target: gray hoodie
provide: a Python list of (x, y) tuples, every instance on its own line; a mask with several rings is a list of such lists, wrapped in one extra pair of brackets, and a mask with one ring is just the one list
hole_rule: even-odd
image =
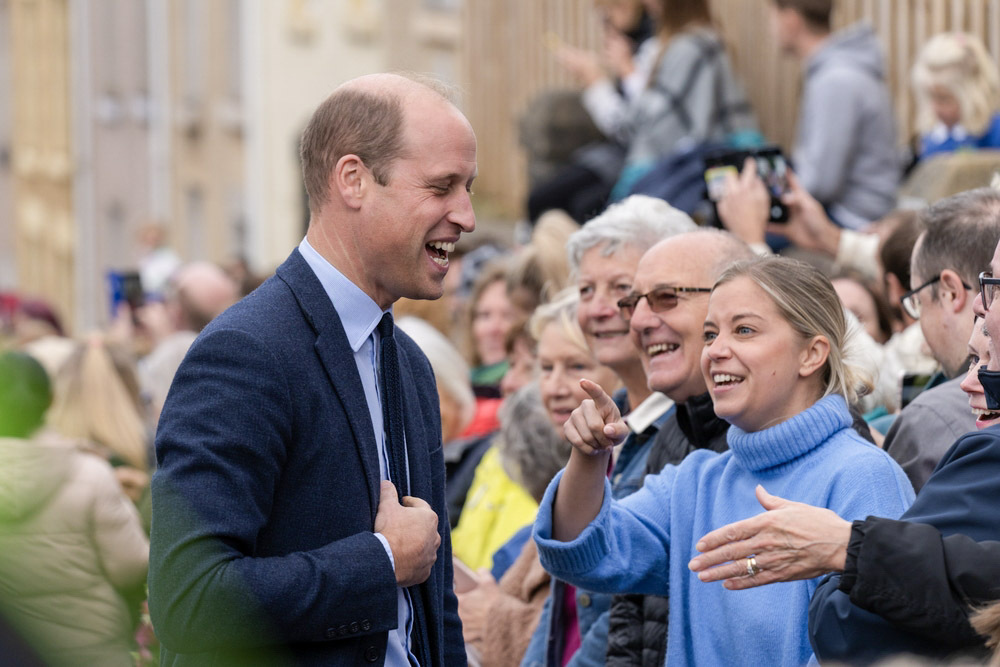
[(825, 206), (839, 223), (847, 227), (857, 228), (882, 216), (894, 207), (900, 175), (893, 110), (885, 79), (884, 59), (878, 39), (870, 25), (861, 23), (834, 33), (822, 47), (806, 61), (803, 93), (794, 158), (796, 170), (804, 187)]

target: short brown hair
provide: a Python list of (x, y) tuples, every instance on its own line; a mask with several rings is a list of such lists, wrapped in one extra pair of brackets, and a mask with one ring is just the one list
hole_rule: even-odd
[(833, 8), (833, 0), (772, 0), (779, 9), (792, 9), (801, 15), (808, 25), (817, 30), (827, 32), (831, 30), (831, 16)]
[(661, 31), (665, 31), (668, 35), (674, 35), (696, 25), (710, 25), (712, 21), (708, 0), (659, 0), (660, 10), (659, 27)]
[(349, 87), (336, 90), (317, 108), (302, 134), (300, 149), (304, 183), (311, 210), (316, 210), (328, 200), (328, 176), (343, 155), (355, 154), (370, 169), (376, 182), (382, 185), (388, 185), (393, 160), (401, 156), (404, 149), (403, 123), (404, 115), (402, 103), (398, 94), (384, 92), (377, 94)]

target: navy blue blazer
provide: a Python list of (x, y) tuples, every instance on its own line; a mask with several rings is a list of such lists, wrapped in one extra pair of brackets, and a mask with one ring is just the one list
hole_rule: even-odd
[[(389, 557), (372, 531), (380, 497), (380, 476), (372, 423), (354, 357), (338, 316), (320, 282), (296, 249), (271, 279), (210, 324), (194, 343), (177, 372), (163, 410), (156, 438), (158, 469), (153, 478), (149, 602), (154, 628), (163, 646), (162, 665), (383, 664), (388, 631), (397, 627), (397, 585)], [(398, 337), (411, 494), (427, 501), (438, 515), (441, 544), (429, 579), (420, 586), (430, 635), (429, 651), (435, 665), (465, 664), (466, 658), (454, 594), (449, 529), (444, 500), (444, 475), (438, 398), (430, 365), (415, 343), (400, 331)]]

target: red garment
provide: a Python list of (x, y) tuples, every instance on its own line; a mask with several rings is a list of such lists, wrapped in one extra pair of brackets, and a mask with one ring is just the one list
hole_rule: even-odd
[(488, 398), (476, 397), (476, 410), (472, 420), (465, 430), (459, 434), (458, 438), (470, 438), (485, 435), (493, 432), (499, 429), (499, 421), (497, 415), (498, 411), (503, 399), (499, 398)]

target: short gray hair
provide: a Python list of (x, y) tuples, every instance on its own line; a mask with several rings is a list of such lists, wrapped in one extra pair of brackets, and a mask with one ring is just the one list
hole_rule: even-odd
[(573, 446), (556, 430), (544, 408), (537, 381), (522, 388), (506, 398), (499, 412), (500, 431), (495, 441), (503, 468), (507, 474), (534, 498), (540, 501), (548, 485), (557, 472), (565, 466)]
[[(912, 270), (923, 280), (929, 280), (947, 269), (955, 271), (967, 285), (975, 288), (978, 284), (978, 273), (988, 269), (1000, 235), (1000, 191), (984, 187), (960, 193), (939, 201), (922, 212), (921, 217), (926, 229), (920, 238), (912, 258)], [(935, 299), (938, 291), (935, 284), (933, 292)]]
[(573, 233), (567, 245), (571, 280), (575, 281), (583, 255), (590, 249), (603, 245), (601, 252), (603, 256), (611, 256), (629, 246), (644, 252), (661, 240), (670, 236), (694, 230), (698, 227), (687, 214), (673, 207), (664, 200), (644, 195), (634, 195), (608, 207), (605, 212), (586, 223), (580, 230)]
[(460, 406), (463, 427), (472, 421), (475, 411), (475, 397), (469, 380), (470, 369), (455, 346), (441, 333), (426, 321), (412, 316), (401, 317), (395, 325), (413, 339), (427, 357), (430, 363), (438, 386)]

